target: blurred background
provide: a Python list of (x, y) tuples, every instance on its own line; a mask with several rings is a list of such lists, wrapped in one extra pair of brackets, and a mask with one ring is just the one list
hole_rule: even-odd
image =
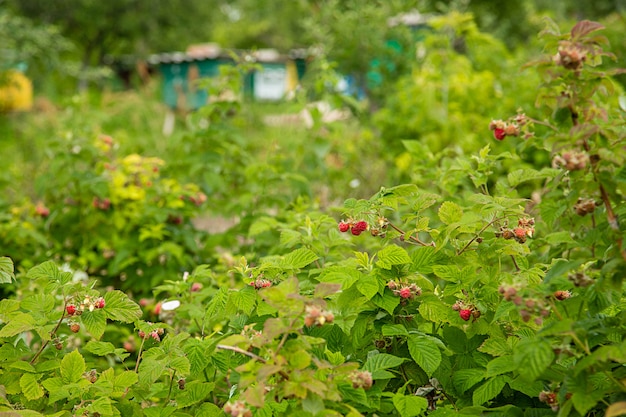
[[(145, 82), (150, 68), (146, 67), (151, 55), (175, 51), (185, 51), (189, 45), (212, 42), (223, 48), (245, 49), (249, 50), (271, 48), (283, 53), (296, 49), (322, 48), (326, 56), (341, 73), (359, 75), (367, 71), (375, 58), (384, 59), (385, 44), (393, 41), (397, 48), (415, 40), (409, 30), (426, 22), (425, 16), (440, 15), (455, 11), (472, 15), (480, 31), (489, 33), (504, 43), (509, 51), (525, 48), (533, 42), (542, 26), (541, 17), (549, 16), (559, 23), (583, 19), (600, 20), (615, 16), (610, 21), (615, 33), (623, 33), (626, 2), (618, 0), (577, 1), (525, 0), (517, 1), (475, 0), (436, 1), (398, 0), (383, 1), (345, 0), (174, 0), (167, 1), (115, 0), (104, 2), (88, 0), (1, 0), (0, 5), (0, 63), (2, 68), (23, 68), (34, 83), (36, 92), (54, 101), (69, 92), (89, 87), (104, 88), (137, 87)], [(615, 36), (613, 49), (624, 50), (624, 36)], [(395, 70), (399, 72), (406, 69), (406, 62)], [(423, 19), (411, 20), (418, 13)]]

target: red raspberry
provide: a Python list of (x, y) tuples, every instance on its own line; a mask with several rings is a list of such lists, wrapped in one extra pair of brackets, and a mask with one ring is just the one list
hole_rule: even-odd
[(362, 232), (363, 231), (367, 230), (368, 226), (368, 223), (365, 221), (357, 221), (353, 226), (353, 230), (356, 229)]
[(104, 298), (101, 297), (97, 299), (94, 304), (95, 308), (100, 309), (104, 308), (106, 304)]
[(500, 128), (496, 128), (495, 130), (494, 128), (494, 135), (495, 139), (499, 140), (503, 140), (505, 138), (506, 134), (505, 130)]
[(459, 311), (459, 314), (462, 319), (466, 321), (468, 321), (472, 315), (472, 311), (468, 309), (463, 309)]
[(190, 291), (193, 292), (197, 292), (201, 290), (203, 286), (202, 285), (201, 283), (196, 282), (192, 284)]
[(147, 338), (146, 337), (146, 333), (142, 330), (139, 330), (138, 332), (138, 336), (143, 339)]
[(520, 239), (524, 239), (526, 236), (526, 230), (522, 228), (518, 227), (518, 228), (513, 229), (513, 231), (516, 237)]
[(350, 228), (350, 224), (349, 224), (345, 222), (340, 222), (338, 225), (339, 231), (342, 232), (347, 232)]
[(401, 298), (407, 299), (411, 297), (412, 295), (411, 291), (408, 287), (404, 287), (400, 289), (399, 294)]
[(66, 306), (66, 310), (67, 314), (71, 316), (75, 314), (76, 312), (76, 306), (71, 304)]
[(569, 291), (559, 290), (555, 292), (554, 295), (556, 299), (561, 301), (567, 299), (571, 297), (571, 292)]
[(74, 323), (70, 325), (70, 330), (74, 333), (78, 333), (80, 330), (80, 325), (78, 323)]
[(357, 236), (359, 236), (362, 232), (361, 230), (356, 228), (353, 225), (353, 228), (351, 230), (352, 235)]

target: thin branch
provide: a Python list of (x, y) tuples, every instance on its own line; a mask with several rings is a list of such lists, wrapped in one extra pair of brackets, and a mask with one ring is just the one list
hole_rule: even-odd
[(461, 250), (457, 252), (457, 256), (462, 254), (475, 240), (479, 238), (482, 233), (488, 228), (495, 223), (505, 218), (503, 217), (501, 218), (495, 218), (483, 227)]
[(218, 344), (216, 347), (223, 350), (228, 350), (242, 354), (258, 361), (264, 364), (267, 362), (265, 359), (253, 353), (235, 346), (233, 346)]
[(44, 342), (38, 351), (31, 360), (30, 363), (31, 365), (35, 363), (35, 362), (38, 358), (43, 352), (49, 343), (53, 336), (55, 336), (66, 315), (67, 300), (64, 300), (62, 315), (60, 319), (57, 323), (54, 329), (50, 332), (51, 338), (51, 339)]
[[(422, 241), (418, 238), (410, 234), (409, 239), (409, 240), (418, 244), (422, 246), (430, 246), (434, 247), (436, 246), (434, 241), (430, 243), (426, 243)], [(393, 228), (396, 231), (400, 233), (402, 238), (406, 237), (406, 233), (401, 229), (390, 222), (389, 221), (389, 226)]]

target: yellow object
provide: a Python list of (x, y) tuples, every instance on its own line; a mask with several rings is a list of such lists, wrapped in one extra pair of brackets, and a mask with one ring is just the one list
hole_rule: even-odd
[(287, 77), (287, 86), (286, 90), (289, 92), (294, 92), (298, 85), (300, 80), (298, 78), (297, 67), (293, 61), (289, 61), (286, 63)]
[(26, 111), (31, 109), (33, 104), (33, 89), (31, 81), (21, 72), (14, 70), (10, 70), (5, 72), (0, 73), (0, 112), (19, 111)]

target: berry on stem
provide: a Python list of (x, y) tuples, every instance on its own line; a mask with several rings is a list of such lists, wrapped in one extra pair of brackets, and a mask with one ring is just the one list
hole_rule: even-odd
[(76, 306), (72, 304), (66, 306), (66, 310), (67, 314), (71, 316), (75, 314), (76, 312)]
[(460, 318), (461, 317), (464, 321), (468, 321), (472, 315), (472, 311), (468, 309), (463, 309), (459, 311)]
[(338, 227), (340, 232), (347, 232), (350, 228), (350, 224), (342, 221), (343, 222), (339, 222)]
[(506, 133), (504, 129), (503, 129), (498, 128), (494, 129), (494, 138), (498, 140), (502, 140), (506, 137)]

